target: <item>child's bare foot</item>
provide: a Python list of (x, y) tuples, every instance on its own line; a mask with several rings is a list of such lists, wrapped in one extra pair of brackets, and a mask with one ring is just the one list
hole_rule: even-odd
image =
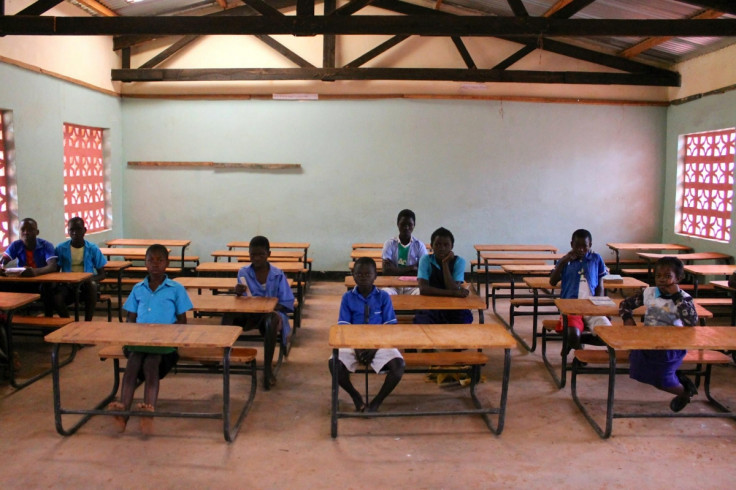
[[(114, 426), (119, 434), (125, 431), (127, 423), (127, 418), (116, 414), (113, 418)], [(108, 410), (115, 411), (122, 411), (126, 409), (123, 404), (119, 402), (111, 402), (108, 406)]]
[[(140, 429), (143, 435), (153, 435), (153, 417), (147, 417), (145, 416), (140, 418)], [(148, 412), (154, 412), (154, 408), (151, 404), (139, 403), (137, 406), (138, 410)]]

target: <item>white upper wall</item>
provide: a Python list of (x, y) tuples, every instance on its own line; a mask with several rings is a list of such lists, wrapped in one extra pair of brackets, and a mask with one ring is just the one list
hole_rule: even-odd
[(682, 77), (681, 87), (669, 89), (669, 100), (675, 100), (728, 87), (736, 84), (736, 44), (719, 50), (687, 61), (677, 65), (674, 69), (680, 73)]
[[(104, 90), (119, 92), (119, 84), (115, 84), (111, 81), (110, 70), (120, 66), (118, 54), (112, 51), (112, 38), (108, 36), (0, 36), (0, 57), (10, 61), (30, 65), (43, 71), (80, 81)], [(88, 16), (85, 12), (65, 1), (50, 10), (44, 15), (63, 16)], [(6, 15), (13, 15), (35, 2), (35, 0), (5, 0)]]

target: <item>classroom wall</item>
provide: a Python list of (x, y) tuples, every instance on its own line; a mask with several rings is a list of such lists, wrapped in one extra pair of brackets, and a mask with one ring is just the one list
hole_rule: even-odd
[(208, 260), (210, 251), (223, 248), (226, 242), (263, 234), (275, 241), (310, 241), (315, 270), (347, 270), (351, 242), (382, 241), (396, 233), (395, 214), (407, 206), (418, 214), (416, 235), (426, 241), (437, 226), (446, 226), (456, 235), (456, 253), (472, 259), (474, 243), (551, 243), (564, 249), (574, 228), (586, 227), (593, 233), (594, 247), (608, 259), (606, 241), (647, 241), (660, 239), (662, 211), (666, 109), (661, 107), (518, 103), (487, 101), (392, 100), (343, 100), (307, 102), (248, 100), (223, 101), (123, 99), (124, 161), (150, 160), (273, 163), (300, 163), (302, 171), (217, 171), (212, 169), (124, 168), (124, 236), (192, 238), (193, 252)]
[(122, 175), (121, 164), (122, 144), (120, 99), (69, 83), (10, 65), (0, 63), (0, 109), (12, 111), (14, 131), (18, 210), (20, 218), (30, 216), (38, 220), (41, 237), (56, 243), (65, 239), (63, 175), (63, 122), (100, 127), (109, 129), (110, 159), (109, 163), (112, 201), (113, 221), (111, 231), (87, 236), (90, 240), (96, 242), (119, 235), (122, 229), (123, 198), (121, 181)]
[[(666, 153), (666, 171), (662, 237), (663, 241), (686, 244), (701, 252), (711, 251), (726, 253), (736, 256), (736, 239), (732, 228), (730, 244), (679, 235), (675, 233), (676, 190), (678, 183), (678, 144), (680, 135), (711, 130), (736, 127), (736, 91), (732, 90), (723, 94), (711, 95), (679, 105), (673, 105), (668, 109), (667, 120)], [(734, 218), (732, 213), (732, 223)]]

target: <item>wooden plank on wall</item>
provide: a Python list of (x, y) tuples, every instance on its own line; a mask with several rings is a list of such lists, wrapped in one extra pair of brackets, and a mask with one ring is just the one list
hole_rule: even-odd
[(173, 168), (178, 167), (201, 168), (208, 167), (218, 169), (232, 169), (255, 170), (276, 170), (297, 169), (301, 169), (301, 164), (259, 163), (233, 163), (211, 162), (189, 162), (167, 161), (128, 161), (128, 167), (168, 167)]

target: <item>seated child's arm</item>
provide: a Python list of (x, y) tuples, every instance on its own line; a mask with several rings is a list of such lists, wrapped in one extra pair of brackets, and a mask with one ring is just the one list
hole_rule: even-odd
[(619, 313), (623, 321), (624, 325), (636, 326), (635, 321), (633, 317), (633, 310), (643, 305), (643, 291), (640, 291), (634, 296), (629, 297), (623, 300), (620, 304), (619, 309)]
[(698, 325), (698, 315), (693, 300), (689, 297), (685, 298), (681, 293), (673, 298), (680, 318), (684, 326), (688, 326), (693, 327)]
[(185, 311), (184, 313), (178, 314), (176, 316), (176, 324), (186, 324), (187, 322), (187, 316)]
[(560, 259), (559, 259), (555, 267), (550, 275), (550, 284), (555, 287), (561, 279), (562, 273), (569, 262), (573, 260), (577, 257), (575, 253), (572, 250)]
[(463, 280), (459, 280), (464, 272), (464, 260), (457, 260), (455, 263), (455, 270), (451, 270), (449, 264), (455, 256), (453, 252), (449, 252), (441, 264), (445, 288), (431, 286), (428, 279), (428, 274), (418, 273), (418, 283), (421, 295), (460, 297), (468, 297), (469, 291), (462, 287)]
[(25, 276), (38, 276), (51, 273), (58, 271), (57, 259), (55, 257), (47, 260), (47, 265), (43, 267), (35, 268), (27, 267), (25, 271), (20, 275)]
[(129, 311), (128, 310), (126, 317), (126, 322), (129, 323), (137, 323), (137, 313), (136, 313)]
[(736, 288), (736, 272), (734, 272), (730, 277), (728, 281), (728, 283), (729, 287), (734, 288)]

